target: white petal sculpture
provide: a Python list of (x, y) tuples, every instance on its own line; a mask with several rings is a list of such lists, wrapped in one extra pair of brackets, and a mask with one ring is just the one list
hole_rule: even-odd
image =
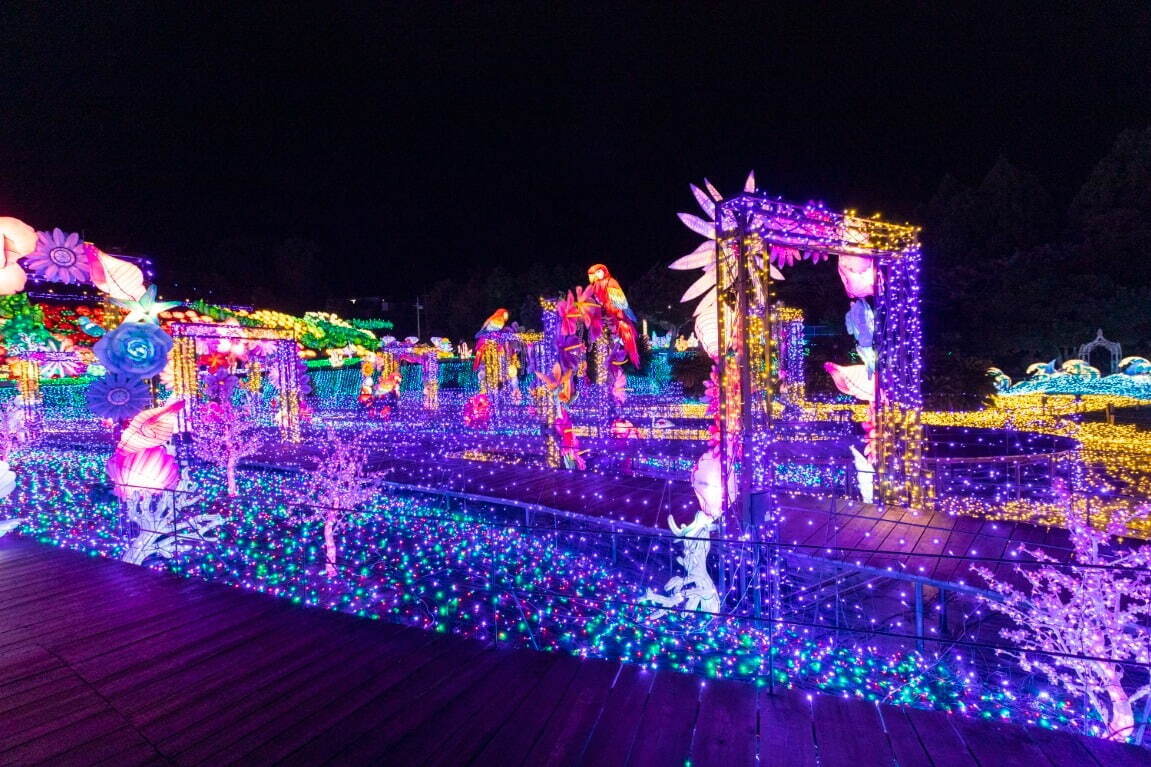
[(129, 544), (121, 560), (139, 566), (152, 556), (167, 559), (177, 555), (181, 543), (216, 542), (219, 533), (215, 530), (225, 521), (219, 514), (187, 514), (185, 510), (193, 507), (203, 499), (194, 491), (198, 488), (188, 477), (185, 470), (175, 491), (131, 494), (125, 501), (126, 516), (139, 530)]
[(36, 249), (37, 237), (35, 230), (24, 222), (12, 217), (0, 217), (0, 236), (6, 240), (3, 244), (3, 248), (6, 258), (6, 263), (12, 263), (14, 259), (28, 255)]
[[(672, 533), (682, 540), (683, 553), (676, 561), (685, 569), (685, 574), (674, 576), (663, 585), (664, 595), (648, 588), (644, 599), (665, 608), (674, 608), (712, 613), (720, 612), (721, 601), (715, 584), (707, 570), (707, 558), (710, 547), (710, 535), (723, 511), (723, 469), (718, 445), (704, 453), (697, 462), (692, 472), (692, 484), (700, 505), (693, 520), (681, 528), (669, 514), (668, 523)], [(650, 619), (655, 620), (666, 614), (667, 609), (660, 609), (653, 613)], [(734, 483), (734, 475), (728, 474), (729, 482)], [(735, 491), (732, 485), (728, 491)]]
[[(692, 471), (692, 482), (700, 507), (691, 523), (681, 527), (669, 516), (669, 529), (683, 542), (683, 554), (676, 559), (686, 574), (674, 576), (664, 584), (662, 594), (648, 588), (644, 599), (662, 607), (650, 616), (653, 620), (663, 616), (669, 608), (715, 613), (720, 611), (723, 603), (707, 570), (707, 558), (710, 547), (710, 535), (722, 513), (725, 495), (723, 466), (719, 446), (715, 445), (699, 458)], [(693, 184), (689, 188), (709, 221), (688, 213), (680, 213), (679, 217), (688, 228), (708, 239), (690, 253), (674, 261), (669, 268), (676, 270), (700, 269), (704, 273), (684, 292), (681, 303), (700, 299), (694, 311), (694, 335), (714, 363), (731, 338), (720, 338), (719, 323), (716, 259), (726, 254), (717, 252), (715, 216), (716, 205), (723, 195), (705, 178), (705, 192)], [(753, 171), (745, 180), (744, 191), (749, 193), (757, 190)], [(771, 280), (782, 280), (784, 276), (769, 262), (768, 267)], [(763, 286), (756, 277), (752, 285), (762, 298)], [(734, 494), (734, 474), (729, 471), (725, 480), (733, 484), (729, 491)], [(764, 265), (762, 259), (756, 264), (761, 270)]]
[(826, 362), (823, 367), (830, 374), (838, 389), (843, 393), (863, 401), (872, 402), (875, 397), (875, 385), (874, 378), (869, 375), (866, 365), (859, 365), (843, 366), (830, 362)]
[(853, 446), (849, 447), (853, 457), (854, 467), (856, 471), (858, 485), (863, 502), (869, 504), (874, 503), (874, 487), (875, 469), (871, 462)]

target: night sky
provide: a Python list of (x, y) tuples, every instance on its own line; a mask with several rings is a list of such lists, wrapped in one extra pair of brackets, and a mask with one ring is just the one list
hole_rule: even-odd
[(150, 254), (161, 279), (194, 284), (210, 271), (239, 282), (275, 265), (275, 244), (294, 237), (316, 242), (323, 258), (314, 299), (350, 293), (407, 298), (445, 274), (500, 264), (514, 271), (536, 262), (571, 265), (573, 284), (590, 262), (607, 262), (625, 280), (687, 251), (698, 241), (674, 216), (694, 206), (686, 184), (708, 175), (722, 190), (736, 190), (748, 168), (755, 168), (763, 190), (802, 202), (811, 198), (900, 220), (913, 219), (947, 172), (974, 184), (1000, 155), (1036, 176), (1064, 203), (1122, 129), (1151, 124), (1151, 7), (1145, 2), (1069, 3), (756, 3), (519, 5), (409, 3), (109, 2), (6, 2), (0, 48), (0, 210), (41, 228), (77, 229), (105, 249)]

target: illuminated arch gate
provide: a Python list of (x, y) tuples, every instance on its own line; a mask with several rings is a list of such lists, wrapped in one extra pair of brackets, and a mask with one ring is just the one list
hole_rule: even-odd
[(746, 528), (765, 519), (771, 506), (753, 509), (752, 496), (770, 503), (777, 442), (773, 422), (779, 416), (780, 382), (771, 362), (780, 333), (772, 324), (779, 322), (769, 266), (771, 246), (871, 261), (875, 274), (872, 298), (875, 320), (875, 437), (876, 501), (916, 507), (924, 502), (921, 406), (922, 335), (921, 331), (918, 228), (836, 213), (815, 205), (799, 206), (751, 192), (719, 202), (716, 211), (718, 327), (721, 353), (720, 422), (722, 467), (737, 477), (726, 503)]
[[(295, 443), (301, 442), (301, 385), (298, 361), (298, 344), (290, 331), (271, 328), (216, 324), (172, 323), (168, 329), (173, 338), (172, 360), (174, 392), (188, 401), (189, 406), (181, 412), (182, 430), (189, 430), (194, 419), (194, 411), (203, 405), (198, 395), (200, 386), (197, 362), (198, 356), (208, 352), (212, 343), (225, 340), (250, 342), (259, 341), (272, 348), (260, 358), (259, 375), (271, 378), (274, 382), (271, 388), (275, 405), (270, 420), (277, 427), (281, 441)], [(249, 377), (254, 371), (250, 366), (243, 374)]]

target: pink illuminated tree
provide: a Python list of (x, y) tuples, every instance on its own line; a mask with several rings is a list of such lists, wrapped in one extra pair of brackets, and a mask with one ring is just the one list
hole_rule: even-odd
[(31, 432), (27, 424), (27, 411), (18, 401), (16, 397), (0, 405), (0, 462), (7, 463), (14, 452), (19, 448), (31, 441)]
[(325, 562), (325, 574), (329, 577), (336, 577), (338, 552), (336, 535), (346, 523), (349, 514), (376, 493), (379, 480), (367, 474), (367, 454), (361, 438), (344, 438), (329, 429), (323, 444), (323, 456), (317, 465), (309, 474), (302, 501), (312, 507), (312, 511), (300, 517), (300, 521), (322, 521), (323, 527)]
[(255, 397), (243, 397), (240, 403), (235, 402), (234, 392), (239, 381), (233, 375), (217, 375), (207, 386), (208, 401), (194, 411), (192, 422), (192, 431), (196, 455), (200, 458), (219, 467), (225, 472), (228, 496), (236, 496), (238, 492), (236, 477), (239, 461), (256, 453), (263, 447), (264, 441), (261, 428), (257, 422)]
[(1014, 571), (1027, 585), (999, 581), (986, 568), (974, 568), (1003, 601), (986, 599), (987, 607), (1012, 619), (1015, 627), (1001, 630), (1001, 635), (1021, 649), (1015, 655), (1024, 671), (1039, 671), (1053, 684), (1074, 695), (1083, 696), (1102, 719), (1108, 739), (1127, 740), (1135, 727), (1134, 704), (1151, 693), (1151, 683), (1140, 686), (1125, 673), (1125, 663), (1151, 664), (1151, 646), (1147, 626), (1151, 613), (1151, 544), (1121, 548), (1115, 538), (1126, 535), (1130, 520), (1146, 515), (1147, 509), (1116, 513), (1101, 529), (1093, 526), (1084, 508), (1069, 502), (1066, 515), (1073, 551), (1072, 562), (1063, 564), (1042, 550), (1024, 549), (1044, 566), (1017, 566)]

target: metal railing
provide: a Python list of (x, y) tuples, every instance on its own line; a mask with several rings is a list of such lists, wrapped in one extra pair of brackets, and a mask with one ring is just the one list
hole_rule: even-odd
[[(1046, 564), (1018, 554), (974, 556), (843, 544), (831, 532), (820, 542), (787, 543), (738, 537), (684, 538), (613, 520), (594, 521), (531, 503), (516, 503), (384, 486), (378, 496), (355, 511), (285, 501), (280, 490), (209, 499), (192, 489), (161, 491), (120, 487), (121, 500), (92, 490), (92, 514), (67, 513), (45, 500), (24, 511), (31, 518), (24, 532), (44, 540), (298, 599), (307, 603), (469, 635), (496, 643), (600, 655), (712, 675), (744, 677), (771, 687), (780, 684), (859, 694), (881, 700), (926, 704), (927, 689), (937, 689), (942, 707), (992, 706), (997, 689), (1029, 702), (1028, 717), (1041, 720), (1045, 698), (1061, 701), (1074, 729), (1090, 729), (1093, 721), (1083, 702), (1053, 690), (1010, 658), (1024, 649), (999, 636), (1009, 623), (987, 607), (994, 595), (973, 575), (972, 566), (984, 566), (1001, 579), (1018, 582), (1020, 568), (1053, 567), (1072, 572), (1086, 567), (1072, 563)], [(669, 598), (666, 582), (685, 573), (679, 562), (686, 546), (709, 547), (707, 562), (720, 602), (704, 613), (687, 598), (675, 604), (644, 598), (647, 591)], [(1146, 663), (1047, 651), (1041, 654), (1057, 662), (1112, 663), (1124, 668), (1132, 683), (1146, 679), (1151, 670)], [(832, 497), (825, 512), (832, 532), (854, 506)], [(1143, 742), (1151, 701), (1139, 711), (1132, 740)], [(325, 550), (324, 519), (332, 521), (335, 557)], [(925, 534), (949, 529), (903, 522)], [(52, 483), (67, 479), (40, 478), (39, 490)]]

